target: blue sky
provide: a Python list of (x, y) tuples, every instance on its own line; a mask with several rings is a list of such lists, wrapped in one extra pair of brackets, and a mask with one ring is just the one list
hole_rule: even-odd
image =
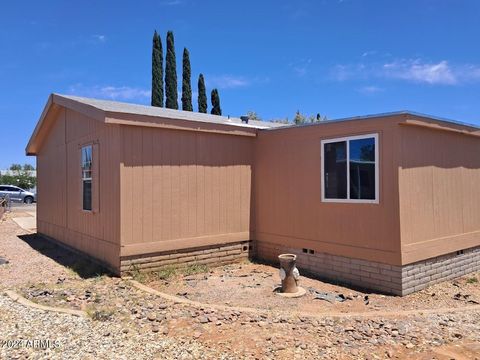
[[(208, 93), (213, 86), (219, 88), (223, 113), (238, 116), (252, 109), (265, 119), (293, 117), (296, 109), (307, 115), (319, 112), (331, 119), (407, 109), (480, 125), (480, 2), (475, 0), (362, 1), (358, 0), (238, 1), (209, 1), (175, 0), (141, 1), (4, 1), (0, 15), (0, 122), (3, 136), (0, 157), (0, 170), (13, 162), (34, 163), (34, 158), (24, 157), (24, 149), (49, 94), (54, 92), (148, 104), (150, 100), (151, 40), (154, 29), (158, 29), (164, 43), (167, 30), (174, 30), (178, 64), (184, 47), (189, 48), (192, 65), (192, 85), (195, 90), (199, 72), (205, 73)], [(182, 66), (177, 66), (179, 80)]]

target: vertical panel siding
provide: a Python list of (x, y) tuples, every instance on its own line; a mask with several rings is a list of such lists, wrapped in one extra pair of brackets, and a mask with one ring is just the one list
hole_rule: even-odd
[[(395, 140), (399, 118), (389, 118), (325, 124), (315, 126), (260, 132), (256, 141), (255, 160), (254, 192), (255, 196), (255, 240), (298, 249), (306, 248), (338, 255), (397, 264), (401, 261), (400, 248), (400, 229), (398, 213), (398, 196)], [(331, 138), (373, 133), (379, 133), (380, 204), (344, 203), (321, 202), (321, 140)]]
[(176, 239), (193, 239), (190, 246), (196, 246), (196, 238), (221, 235), (248, 233), (250, 226), (249, 220), (251, 189), (252, 138), (196, 132), (122, 126), (122, 164), (121, 168), (122, 220), (122, 245), (127, 246), (167, 242)]
[(410, 262), (469, 247), (480, 245), (480, 154), (480, 139), (476, 137), (412, 126), (401, 126), (401, 157), (399, 178), (400, 184), (400, 210), (402, 243), (405, 261)]
[(66, 208), (67, 194), (65, 185), (66, 181), (65, 161), (66, 157), (65, 132), (65, 111), (61, 109), (47, 139), (37, 157), (38, 178), (37, 191), (38, 196), (37, 217), (40, 224), (54, 224), (62, 228), (66, 226)]
[[(119, 227), (119, 162), (120, 137), (119, 128), (115, 126), (107, 126), (73, 111), (62, 108), (38, 155), (38, 231), (107, 263), (113, 268), (119, 267), (119, 242), (120, 236)], [(93, 213), (82, 211), (81, 190), (80, 149), (83, 144), (93, 144), (94, 165), (93, 180)]]

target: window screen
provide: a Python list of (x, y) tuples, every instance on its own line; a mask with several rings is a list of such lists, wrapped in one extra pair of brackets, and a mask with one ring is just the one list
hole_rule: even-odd
[(375, 199), (375, 148), (375, 138), (364, 138), (366, 139), (351, 140), (349, 144), (349, 159), (350, 181), (350, 199)]
[(347, 173), (346, 150), (346, 141), (329, 143), (324, 145), (324, 166), (325, 198), (338, 199), (347, 199)]
[(92, 147), (93, 146), (90, 145), (82, 147), (81, 165), (82, 175), (82, 206), (83, 210), (92, 211)]

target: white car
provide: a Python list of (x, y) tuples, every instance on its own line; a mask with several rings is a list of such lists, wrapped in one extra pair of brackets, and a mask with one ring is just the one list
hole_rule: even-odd
[(16, 186), (10, 185), (0, 185), (0, 198), (7, 197), (14, 202), (20, 202), (28, 204), (31, 204), (36, 201), (36, 194), (25, 190)]

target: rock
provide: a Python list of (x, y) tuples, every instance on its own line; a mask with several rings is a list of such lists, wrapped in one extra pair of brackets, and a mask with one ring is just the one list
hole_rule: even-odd
[(129, 331), (129, 329), (125, 328), (123, 330), (122, 328), (122, 333), (127, 334)]
[(154, 325), (152, 328), (152, 332), (157, 333), (158, 333), (160, 329), (159, 326)]
[(202, 324), (208, 323), (209, 321), (209, 319), (205, 316), (200, 316), (198, 319), (198, 321)]
[(152, 312), (151, 312), (147, 315), (147, 319), (150, 321), (154, 321), (158, 318), (157, 317), (156, 313)]
[(414, 344), (410, 343), (409, 342), (406, 346), (407, 349), (412, 349), (416, 346)]

